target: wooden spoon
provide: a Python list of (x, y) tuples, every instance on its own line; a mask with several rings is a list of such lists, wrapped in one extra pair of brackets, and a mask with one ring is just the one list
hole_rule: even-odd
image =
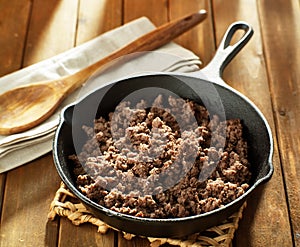
[(39, 124), (51, 116), (63, 100), (72, 92), (84, 83), (89, 77), (106, 64), (119, 57), (132, 53), (153, 50), (169, 42), (181, 34), (198, 24), (206, 18), (206, 10), (200, 10), (199, 12), (189, 15), (161, 26), (135, 40), (127, 45), (95, 63), (81, 70), (74, 74), (66, 76), (56, 80), (52, 80), (35, 83), (15, 88), (0, 95), (0, 135), (6, 135), (21, 132), (29, 129)]

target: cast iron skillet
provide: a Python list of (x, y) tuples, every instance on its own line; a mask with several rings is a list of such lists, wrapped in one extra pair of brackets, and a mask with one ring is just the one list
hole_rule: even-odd
[[(220, 78), (224, 68), (230, 61), (249, 40), (253, 33), (253, 29), (245, 22), (236, 22), (229, 27), (215, 55), (210, 64), (199, 72), (190, 74), (160, 73), (145, 74), (108, 83), (89, 94), (80, 101), (65, 108), (61, 114), (61, 120), (56, 132), (53, 147), (53, 152), (56, 168), (62, 180), (66, 185), (95, 215), (109, 225), (120, 230), (137, 235), (156, 237), (179, 237), (201, 231), (207, 228), (220, 223), (237, 210), (259, 185), (271, 178), (273, 171), (272, 159), (273, 149), (273, 142), (269, 125), (261, 112), (249, 99), (229, 86)], [(239, 118), (243, 121), (249, 146), (249, 157), (252, 167), (252, 179), (250, 183), (250, 187), (245, 194), (223, 207), (204, 214), (182, 218), (162, 219), (140, 218), (114, 212), (91, 201), (77, 190), (74, 177), (72, 173), (72, 166), (67, 157), (79, 150), (87, 138), (80, 126), (85, 125), (93, 126), (93, 119), (114, 110), (115, 106), (127, 95), (142, 88), (161, 88), (169, 90), (183, 98), (188, 98), (200, 103), (204, 102), (210, 113), (214, 111), (224, 111), (226, 119)], [(245, 30), (243, 35), (234, 45), (229, 44), (237, 30)], [(92, 110), (96, 106), (96, 112)]]

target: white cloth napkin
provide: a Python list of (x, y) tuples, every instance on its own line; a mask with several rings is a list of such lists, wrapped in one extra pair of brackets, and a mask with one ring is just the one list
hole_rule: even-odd
[[(22, 133), (5, 136), (0, 136), (0, 173), (4, 172), (24, 164), (47, 153), (52, 150), (52, 141), (56, 127), (59, 122), (59, 113), (63, 107), (75, 101), (80, 97), (104, 83), (121, 78), (126, 76), (144, 72), (167, 71), (191, 72), (197, 70), (201, 63), (198, 57), (190, 51), (172, 42), (152, 52), (147, 52), (128, 62), (117, 67), (112, 71), (107, 71), (98, 76), (97, 80), (97, 84), (87, 84), (67, 98), (53, 116), (43, 123), (36, 127)], [(142, 35), (156, 28), (147, 18), (142, 17), (97, 37), (83, 44), (51, 58), (35, 64), (0, 78), (0, 94), (14, 87), (29, 83), (58, 78), (75, 72), (91, 64)]]

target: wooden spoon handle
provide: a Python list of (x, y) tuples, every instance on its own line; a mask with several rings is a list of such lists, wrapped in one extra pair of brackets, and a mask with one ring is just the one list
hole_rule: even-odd
[(207, 14), (205, 10), (200, 10), (199, 12), (191, 14), (168, 23), (167, 23), (140, 37), (123, 47), (107, 56), (95, 63), (85, 68), (70, 76), (64, 78), (68, 85), (68, 89), (66, 93), (67, 94), (73, 91), (80, 86), (93, 74), (98, 70), (102, 68), (110, 62), (122, 56), (137, 52), (150, 51), (158, 48), (166, 44), (188, 30), (201, 22), (205, 19)]

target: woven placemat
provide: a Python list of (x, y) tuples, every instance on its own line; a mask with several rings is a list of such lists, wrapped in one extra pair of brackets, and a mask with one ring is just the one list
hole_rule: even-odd
[[(210, 228), (205, 231), (188, 236), (183, 239), (157, 238), (148, 238), (151, 247), (157, 247), (166, 243), (173, 245), (184, 247), (190, 246), (194, 247), (219, 246), (231, 246), (235, 231), (238, 227), (239, 220), (242, 218), (243, 211), (246, 206), (245, 202), (240, 209), (221, 224)], [(50, 206), (50, 211), (47, 217), (52, 221), (56, 216), (67, 217), (73, 224), (78, 226), (84, 223), (90, 223), (98, 227), (98, 232), (105, 235), (109, 229), (118, 230), (111, 227), (106, 224), (99, 219), (94, 217), (86, 208), (67, 188), (62, 181), (59, 189), (58, 189)], [(123, 232), (123, 237), (128, 240), (131, 240), (135, 235)]]

